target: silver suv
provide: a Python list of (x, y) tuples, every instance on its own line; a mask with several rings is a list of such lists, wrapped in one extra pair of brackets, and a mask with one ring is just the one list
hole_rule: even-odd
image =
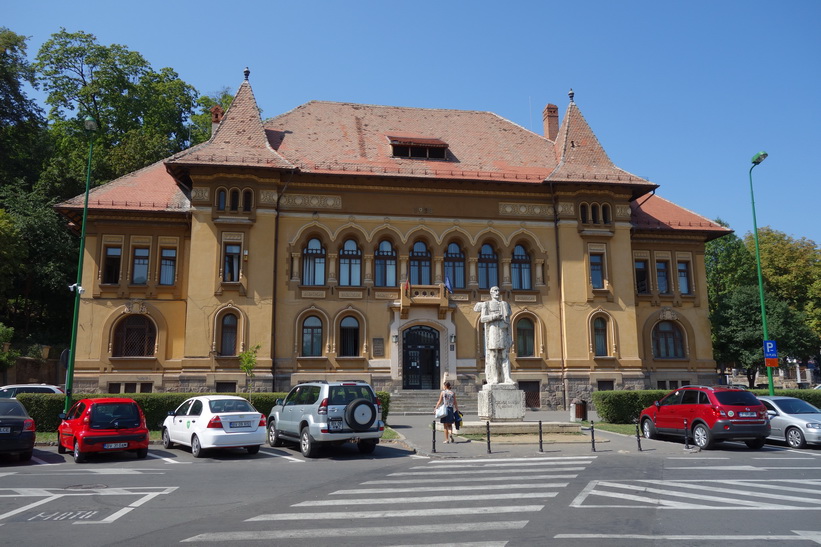
[(268, 443), (274, 447), (282, 446), (284, 440), (298, 442), (303, 456), (310, 458), (316, 457), (320, 446), (326, 444), (339, 444), (350, 441), (358, 444), (359, 452), (367, 454), (372, 453), (384, 431), (384, 424), (381, 420), (381, 405), (370, 385), (360, 381), (325, 382), (325, 381), (300, 383), (290, 391), (284, 400), (278, 398), (267, 419)]
[(0, 387), (0, 398), (16, 398), (17, 395), (21, 393), (46, 393), (51, 394), (55, 393), (60, 394), (65, 394), (64, 390), (59, 386), (43, 384), (14, 384)]

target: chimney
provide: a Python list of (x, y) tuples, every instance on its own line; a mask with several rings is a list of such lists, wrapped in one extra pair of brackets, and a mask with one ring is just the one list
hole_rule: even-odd
[(553, 104), (548, 104), (545, 108), (543, 112), (544, 132), (544, 136), (550, 140), (555, 141), (557, 137), (559, 128), (559, 124), (558, 107)]
[(210, 108), (212, 119), (212, 124), (211, 135), (213, 136), (222, 120), (224, 115), (224, 111), (220, 105), (215, 105)]

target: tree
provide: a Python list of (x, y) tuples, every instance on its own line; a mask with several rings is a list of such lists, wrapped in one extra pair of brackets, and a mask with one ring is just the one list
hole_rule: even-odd
[(50, 107), (48, 116), (56, 154), (41, 178), (41, 189), (47, 194), (66, 198), (83, 193), (85, 180), (84, 151), (88, 148), (81, 121), (88, 115), (94, 117), (100, 127), (95, 138), (93, 178), (97, 180), (111, 180), (160, 160), (188, 147), (188, 121), (193, 112), (196, 90), (178, 78), (177, 73), (168, 67), (155, 71), (141, 55), (117, 44), (106, 46), (98, 44), (94, 36), (84, 32), (69, 33), (63, 28), (41, 46), (34, 66), (38, 72), (38, 80), (47, 94), (46, 102)]
[(241, 370), (246, 374), (246, 389), (249, 395), (249, 403), (251, 400), (251, 394), (250, 379), (254, 377), (254, 372), (257, 362), (257, 353), (261, 346), (258, 344), (240, 353), (238, 357)]
[[(755, 260), (739, 237), (734, 234), (729, 234), (707, 243), (705, 247), (705, 264), (707, 275), (707, 288), (711, 309), (720, 303), (721, 299), (739, 287), (757, 283)], [(728, 225), (720, 219), (716, 219), (717, 223), (728, 228)]]
[(217, 93), (206, 96), (201, 96), (197, 101), (197, 106), (200, 112), (191, 116), (190, 135), (191, 144), (194, 145), (206, 141), (211, 137), (212, 121), (211, 108), (217, 105), (221, 107), (223, 111), (227, 111), (232, 102), (234, 97), (230, 92), (229, 88), (225, 87)]

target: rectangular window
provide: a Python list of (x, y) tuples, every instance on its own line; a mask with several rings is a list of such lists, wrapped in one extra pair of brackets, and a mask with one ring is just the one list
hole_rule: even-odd
[(679, 261), (677, 264), (679, 290), (681, 294), (686, 295), (692, 294), (691, 278), (690, 273), (690, 263), (686, 261)]
[(149, 252), (149, 248), (136, 248), (133, 250), (132, 273), (132, 284), (137, 285), (146, 285), (148, 281)]
[(670, 294), (669, 272), (668, 261), (656, 261), (656, 272), (658, 292), (661, 294)]
[(649, 294), (650, 290), (648, 266), (648, 260), (634, 260), (634, 266), (636, 285), (636, 292), (639, 294)]
[(590, 281), (593, 289), (604, 289), (604, 256), (601, 254), (591, 254), (589, 258), (590, 260)]
[(106, 247), (103, 267), (102, 280), (102, 284), (118, 284), (119, 282), (121, 265), (121, 259), (122, 249), (118, 245), (117, 247)]
[(235, 283), (240, 281), (241, 247), (241, 245), (237, 243), (225, 243), (224, 248), (223, 273), (223, 277), (222, 281), (226, 283)]
[(237, 386), (236, 382), (217, 381), (215, 387), (215, 391), (218, 393), (237, 393), (236, 385)]
[(170, 249), (166, 248), (161, 250), (161, 258), (159, 282), (160, 285), (174, 285), (175, 281), (176, 267), (176, 249)]

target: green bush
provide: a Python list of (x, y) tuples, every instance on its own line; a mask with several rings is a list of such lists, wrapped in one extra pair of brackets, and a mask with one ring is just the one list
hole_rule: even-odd
[[(76, 394), (74, 400), (117, 396), (131, 398), (135, 400), (142, 408), (146, 417), (147, 426), (151, 430), (159, 430), (169, 411), (173, 411), (186, 400), (194, 396), (203, 395), (213, 395), (217, 393), (173, 393), (146, 393), (112, 394)], [(60, 423), (58, 415), (64, 411), (65, 396), (60, 394), (33, 394), (29, 393), (16, 396), (34, 419), (38, 431), (45, 432), (52, 432), (56, 431)], [(254, 407), (267, 417), (277, 398), (284, 398), (288, 393), (255, 393), (251, 394)], [(380, 391), (376, 393), (382, 405), (382, 420), (387, 421), (390, 404), (390, 393)], [(235, 395), (248, 399), (248, 393), (226, 394), (222, 393), (218, 395)]]

